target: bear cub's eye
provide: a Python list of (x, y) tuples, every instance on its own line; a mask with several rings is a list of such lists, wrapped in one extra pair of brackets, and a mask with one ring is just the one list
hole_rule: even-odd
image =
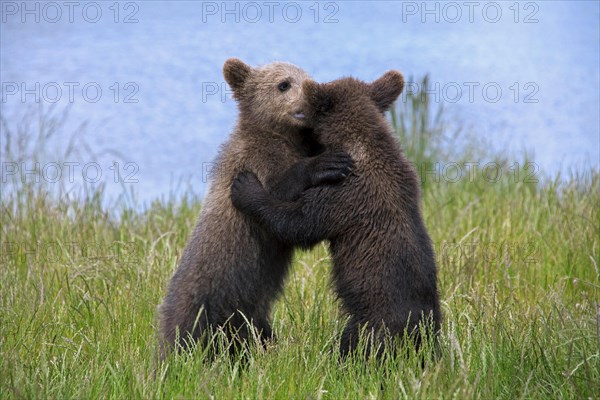
[(291, 87), (291, 85), (288, 81), (284, 81), (280, 83), (279, 82), (278, 88), (281, 92), (285, 92), (286, 91)]

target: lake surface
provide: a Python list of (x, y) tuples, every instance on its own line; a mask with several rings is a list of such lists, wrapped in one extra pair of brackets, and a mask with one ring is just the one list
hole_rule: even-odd
[[(509, 2), (275, 2), (73, 2), (2, 2), (1, 44), (2, 117), (13, 127), (30, 110), (41, 104), (46, 111), (54, 103), (56, 114), (70, 106), (65, 128), (57, 132), (55, 147), (65, 148), (76, 126), (88, 122), (81, 136), (99, 156), (95, 159), (85, 153), (62, 158), (58, 149), (48, 159), (75, 177), (105, 183), (110, 194), (120, 193), (122, 181), (133, 183), (142, 204), (176, 190), (181, 177), (200, 195), (206, 192), (206, 170), (234, 125), (237, 111), (220, 74), (225, 59), (235, 56), (254, 66), (281, 59), (301, 66), (319, 81), (328, 81), (347, 74), (371, 81), (389, 69), (400, 69), (407, 77), (419, 78), (430, 73), (436, 101), (443, 104), (448, 115), (458, 120), (478, 137), (488, 140), (493, 148), (518, 161), (524, 148), (534, 155), (540, 173), (549, 176), (590, 165), (598, 166), (600, 140), (599, 3), (595, 1)], [(45, 172), (56, 175), (56, 165)], [(114, 180), (117, 169), (122, 174)]]

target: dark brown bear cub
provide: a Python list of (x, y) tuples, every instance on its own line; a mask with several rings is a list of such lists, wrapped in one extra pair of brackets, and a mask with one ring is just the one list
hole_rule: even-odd
[(388, 109), (400, 94), (405, 83), (400, 72), (390, 71), (371, 84), (351, 78), (344, 78), (323, 85), (309, 80), (303, 86), (308, 105), (306, 112), (315, 123), (315, 135), (327, 148), (346, 151), (354, 161), (353, 173), (339, 185), (311, 188), (303, 192), (297, 201), (282, 201), (269, 194), (251, 172), (238, 174), (232, 186), (232, 201), (238, 209), (251, 216), (283, 243), (309, 246), (323, 239), (329, 239), (333, 265), (333, 279), (335, 288), (350, 319), (342, 334), (340, 350), (343, 357), (357, 346), (360, 332), (364, 329), (376, 339), (377, 349), (366, 348), (381, 354), (387, 333), (395, 337), (411, 336), (418, 346), (420, 342), (419, 323), (423, 322), (428, 334), (439, 330), (441, 318), (433, 248), (421, 216), (419, 181), (414, 169), (401, 150), (382, 112)]
[(309, 78), (306, 72), (291, 64), (278, 62), (254, 69), (237, 59), (229, 59), (224, 64), (223, 73), (238, 102), (240, 114), (236, 128), (219, 153), (199, 220), (184, 251), (179, 265), (169, 284), (168, 291), (159, 313), (159, 336), (161, 359), (172, 349), (181, 348), (215, 330), (223, 329), (235, 347), (249, 337), (251, 325), (256, 328), (263, 342), (272, 336), (269, 320), (271, 305), (279, 294), (290, 263), (293, 249), (292, 245), (283, 243), (234, 208), (230, 198), (231, 183), (239, 171), (249, 170), (257, 174), (273, 197), (288, 202), (310, 186), (342, 179), (348, 174), (351, 160), (347, 154), (326, 152), (315, 156), (322, 148), (311, 140), (312, 134), (301, 111), (304, 101), (302, 82)]

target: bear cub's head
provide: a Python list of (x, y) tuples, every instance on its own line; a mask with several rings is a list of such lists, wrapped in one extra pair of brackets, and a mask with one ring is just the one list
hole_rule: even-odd
[(373, 127), (374, 121), (384, 122), (383, 113), (389, 109), (401, 93), (404, 86), (404, 79), (401, 73), (397, 71), (389, 71), (370, 84), (357, 79), (349, 77), (338, 79), (328, 83), (320, 84), (312, 80), (304, 81), (303, 89), (306, 100), (305, 112), (307, 119), (315, 126), (333, 126), (335, 131), (365, 130), (363, 123)]
[(223, 75), (233, 92), (233, 98), (237, 100), (243, 121), (252, 123), (263, 128), (281, 129), (302, 128), (307, 126), (307, 120), (303, 111), (305, 101), (302, 86), (303, 82), (311, 78), (307, 73), (295, 65), (283, 62), (274, 62), (261, 67), (254, 68), (235, 58), (229, 58), (223, 65)]

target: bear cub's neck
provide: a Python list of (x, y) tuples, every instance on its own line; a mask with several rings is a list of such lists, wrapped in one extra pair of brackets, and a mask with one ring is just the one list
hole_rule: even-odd
[(320, 141), (321, 145), (329, 149), (334, 149), (346, 151), (353, 157), (373, 159), (385, 158), (392, 153), (400, 152), (399, 144), (394, 139), (390, 129), (385, 121), (382, 121), (378, 118), (372, 118), (368, 120), (349, 119), (347, 124), (334, 123), (326, 123), (318, 124), (315, 130), (315, 136)]

